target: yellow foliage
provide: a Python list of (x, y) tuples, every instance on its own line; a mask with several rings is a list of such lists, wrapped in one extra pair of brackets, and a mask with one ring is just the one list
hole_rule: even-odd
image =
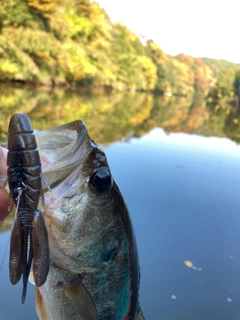
[(55, 6), (55, 1), (53, 0), (27, 0), (28, 6), (36, 10), (36, 12), (41, 14), (45, 17), (49, 17), (51, 12), (54, 10)]
[(94, 75), (96, 71), (95, 67), (91, 64), (83, 49), (76, 45), (76, 43), (70, 40), (67, 40), (63, 45), (63, 49), (61, 53), (59, 55), (58, 60), (59, 64), (62, 69), (67, 75), (69, 79), (75, 81), (79, 81), (87, 77), (88, 76), (92, 76)]
[(155, 65), (152, 61), (151, 59), (146, 56), (138, 56), (137, 59), (141, 66), (142, 71), (146, 79), (146, 88), (143, 88), (147, 90), (152, 90), (154, 89), (157, 78), (157, 69)]
[(71, 8), (71, 9), (64, 13), (64, 19), (68, 26), (69, 34), (67, 35), (71, 37), (71, 38), (75, 37), (79, 35), (81, 36), (82, 35), (87, 38), (92, 32), (93, 28), (93, 25), (88, 18), (82, 16), (78, 16), (74, 8)]
[(5, 61), (4, 66), (5, 72), (8, 66), (10, 68), (9, 70), (11, 75), (14, 75), (14, 79), (20, 80), (25, 78), (25, 73), (28, 73), (28, 76), (36, 77), (39, 73), (40, 71), (38, 67), (30, 57), (29, 55), (22, 50), (19, 49), (11, 40), (8, 35), (2, 34), (4, 35), (0, 35), (0, 45), (2, 50), (1, 55), (1, 56), (5, 58), (4, 60), (8, 60), (9, 62), (7, 67), (7, 65)]
[(10, 94), (6, 94), (2, 89), (3, 92), (1, 92), (0, 99), (0, 108), (3, 109), (7, 108), (7, 109), (12, 107), (16, 105), (18, 101), (18, 96), (14, 93)]
[(153, 95), (147, 95), (146, 100), (143, 106), (142, 104), (141, 107), (139, 110), (134, 116), (129, 119), (129, 123), (134, 126), (136, 126), (142, 123), (143, 123), (144, 120), (149, 118), (151, 113), (151, 111), (153, 107)]
[(19, 69), (19, 66), (15, 63), (7, 59), (0, 59), (0, 79), (2, 78), (4, 79), (6, 77), (10, 79), (11, 79), (12, 76), (18, 73)]
[(93, 21), (99, 20), (101, 21), (105, 19), (106, 19), (106, 15), (104, 11), (100, 8), (98, 3), (96, 2), (94, 2), (90, 5), (89, 10), (89, 19)]
[[(204, 59), (197, 59), (183, 54), (173, 58), (164, 54), (161, 48), (150, 39), (143, 45), (139, 36), (130, 31), (127, 27), (119, 23), (113, 24), (105, 12), (96, 1), (86, 0), (4, 0), (1, 10), (0, 59), (2, 63), (0, 67), (0, 79), (7, 79), (51, 83), (56, 79), (62, 79), (84, 83), (91, 83), (97, 85), (105, 85), (120, 89), (154, 91), (165, 92), (169, 91), (181, 95), (191, 95), (196, 88), (198, 93), (207, 94), (210, 88), (214, 83), (211, 69), (204, 63)], [(219, 90), (218, 97), (233, 95), (232, 82), (227, 81), (230, 74), (228, 73), (217, 84), (221, 90)]]

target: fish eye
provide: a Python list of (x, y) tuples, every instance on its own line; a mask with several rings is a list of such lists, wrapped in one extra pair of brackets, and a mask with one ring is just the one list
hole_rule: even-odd
[(106, 168), (98, 168), (94, 170), (89, 181), (89, 182), (91, 189), (99, 194), (104, 194), (108, 192), (112, 187), (113, 184), (112, 177), (108, 169)]

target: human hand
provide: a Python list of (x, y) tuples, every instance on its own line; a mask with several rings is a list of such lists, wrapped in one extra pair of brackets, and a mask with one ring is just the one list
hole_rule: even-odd
[[(7, 217), (10, 212), (8, 210), (8, 203), (9, 195), (7, 192), (0, 188), (0, 227), (1, 227), (3, 223), (5, 218)], [(7, 154), (8, 150), (4, 148), (0, 147), (0, 174), (7, 175)]]

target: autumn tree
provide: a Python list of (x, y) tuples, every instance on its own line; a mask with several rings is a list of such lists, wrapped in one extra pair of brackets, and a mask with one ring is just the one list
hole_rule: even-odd
[(234, 90), (236, 95), (240, 96), (240, 69), (236, 71), (233, 85), (234, 86)]
[(153, 40), (148, 40), (146, 44), (145, 49), (146, 54), (152, 61), (155, 65), (157, 70), (157, 78), (155, 86), (155, 91), (165, 92), (169, 90), (169, 85), (168, 80), (166, 76), (166, 70), (168, 62), (168, 58), (163, 52), (161, 48), (156, 44), (155, 44)]
[(233, 69), (227, 69), (220, 72), (217, 78), (216, 87), (216, 93), (218, 98), (226, 97), (230, 97), (233, 93), (233, 89), (235, 73)]
[(205, 63), (201, 58), (195, 58), (187, 55), (181, 54), (180, 54), (176, 56), (176, 59), (185, 64), (192, 70), (194, 77), (194, 88), (196, 93), (199, 94), (203, 95), (207, 95), (210, 89), (213, 84), (213, 73), (212, 71)]

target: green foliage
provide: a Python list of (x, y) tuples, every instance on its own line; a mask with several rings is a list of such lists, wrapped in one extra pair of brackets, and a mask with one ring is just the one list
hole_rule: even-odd
[(62, 48), (62, 52), (58, 54), (58, 60), (59, 66), (63, 72), (66, 77), (66, 79), (70, 81), (74, 81), (78, 82), (84, 79), (87, 80), (95, 75), (96, 69), (90, 62), (84, 51), (81, 47), (76, 45), (74, 41), (69, 40), (65, 42)]
[(211, 96), (217, 99), (220, 99), (226, 97), (232, 97), (232, 96), (234, 92), (234, 85), (235, 73), (233, 69), (225, 69), (227, 70), (222, 70), (219, 74), (216, 81), (216, 84), (212, 92), (211, 91)]
[(240, 64), (236, 64), (225, 60), (220, 59), (219, 61), (218, 59), (204, 58), (206, 57), (202, 58), (202, 59), (206, 65), (210, 67), (213, 72), (215, 77), (218, 75), (220, 71), (227, 69), (233, 69), (235, 70), (240, 68)]
[(5, 28), (10, 27), (10, 26), (16, 28), (23, 26), (25, 27), (29, 27), (35, 29), (40, 28), (41, 22), (38, 18), (32, 14), (25, 0), (3, 0), (1, 1), (0, 10), (0, 31)]
[(218, 77), (217, 80), (216, 87), (218, 91), (218, 95), (220, 98), (226, 96), (226, 97), (231, 96), (231, 95), (233, 91), (233, 85), (234, 81), (235, 73), (233, 69), (227, 69), (220, 72)]
[(59, 13), (55, 15), (55, 19), (51, 21), (51, 24), (52, 30), (56, 31), (57, 35), (60, 37), (71, 38), (76, 40), (80, 38), (84, 41), (85, 40), (87, 41), (88, 38), (92, 32), (94, 27), (90, 20), (88, 18), (77, 15), (76, 10), (73, 6), (69, 9), (64, 12), (59, 12)]
[(169, 61), (169, 67), (167, 70), (167, 78), (170, 79), (169, 86), (170, 84), (169, 90), (175, 93), (179, 92), (182, 95), (188, 95), (193, 93), (193, 74), (187, 65), (184, 64), (175, 59), (173, 59)]
[(157, 78), (157, 71), (156, 67), (152, 61), (148, 57), (144, 56), (138, 56), (137, 61), (138, 64), (135, 69), (140, 71), (138, 73), (139, 75), (137, 88), (141, 90), (147, 91), (151, 91), (155, 89), (155, 85)]
[(236, 71), (235, 75), (234, 84), (233, 83), (235, 93), (239, 95), (240, 95), (240, 69)]
[(170, 88), (169, 79), (167, 79), (167, 73), (169, 58), (163, 53), (162, 49), (151, 40), (148, 40), (146, 44), (145, 49), (146, 54), (152, 61), (155, 64), (157, 77), (154, 90), (157, 91), (163, 92), (165, 91), (169, 91)]
[(115, 66), (115, 72), (117, 75), (117, 81), (119, 88), (128, 88), (132, 90), (150, 90), (154, 89), (154, 85), (156, 80), (156, 74), (155, 67), (150, 59), (144, 55), (144, 49), (141, 44), (140, 40), (135, 34), (130, 32), (126, 27), (118, 23), (113, 28), (112, 44), (109, 50), (109, 55), (111, 58), (112, 62)]
[(146, 53), (149, 58), (151, 58), (157, 69), (157, 77), (155, 85), (155, 91), (166, 92), (173, 92), (174, 94), (187, 95), (192, 95), (193, 91), (194, 82), (194, 78), (193, 73), (190, 69), (189, 62), (187, 61), (181, 61), (177, 59), (170, 57), (163, 53), (162, 49), (158, 46), (151, 40), (148, 40), (145, 49)]
[(5, 80), (3, 79), (14, 80), (24, 80), (28, 79), (32, 80), (38, 76), (40, 72), (39, 68), (29, 56), (28, 54), (18, 48), (14, 43), (10, 41), (7, 35), (0, 35), (0, 56), (1, 64), (0, 71), (1, 69), (0, 75), (0, 79)]
[[(215, 83), (215, 97), (231, 96), (233, 89), (233, 73), (222, 70), (227, 68), (235, 69), (235, 65), (222, 60), (218, 61), (206, 58), (198, 59), (184, 55), (179, 55), (174, 58), (166, 55), (159, 46), (149, 39), (144, 47), (139, 37), (120, 23), (113, 24), (103, 9), (100, 8), (98, 2), (87, 0), (3, 0), (0, 7), (0, 81), (9, 80), (26, 82), (39, 83), (47, 85), (72, 83), (89, 84), (96, 86), (103, 86), (121, 90), (157, 91), (163, 93), (170, 92), (174, 94), (191, 96), (194, 92), (206, 96)], [(234, 83), (235, 92), (239, 91), (238, 75)]]

